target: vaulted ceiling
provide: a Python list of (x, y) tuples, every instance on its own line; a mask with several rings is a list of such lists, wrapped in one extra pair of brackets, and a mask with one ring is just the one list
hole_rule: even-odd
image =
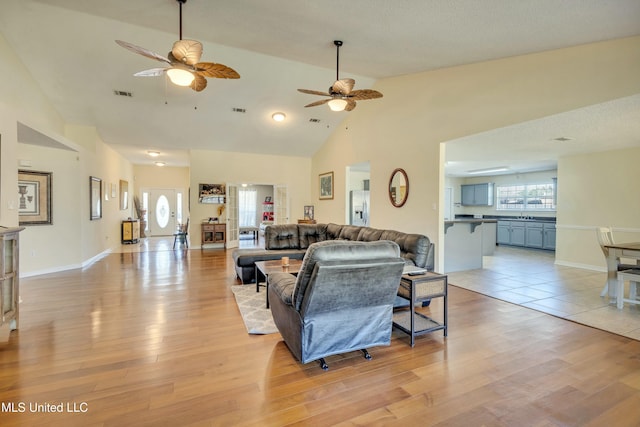
[[(68, 123), (95, 126), (104, 141), (135, 163), (151, 163), (146, 150), (160, 150), (168, 165), (179, 166), (188, 164), (187, 150), (191, 148), (301, 156), (311, 156), (349, 112), (333, 113), (326, 106), (303, 108), (319, 98), (297, 92), (297, 87), (325, 91), (335, 80), (336, 51), (332, 40), (344, 40), (340, 53), (340, 76), (356, 79), (356, 89), (371, 88), (377, 79), (481, 61), (555, 49), (640, 34), (640, 0), (547, 0), (525, 1), (495, 0), (390, 0), (273, 0), (230, 0), (224, 1), (188, 0), (183, 7), (183, 37), (200, 40), (204, 46), (203, 61), (223, 63), (240, 72), (240, 80), (209, 79), (208, 87), (201, 93), (174, 86), (162, 77), (149, 78), (133, 77), (135, 72), (163, 65), (148, 58), (131, 53), (114, 43), (118, 38), (166, 56), (179, 32), (179, 4), (174, 0), (4, 0), (0, 2), (0, 32)], [(486, 139), (515, 165), (522, 156), (522, 147), (512, 151), (514, 138), (550, 126), (559, 125), (557, 136), (585, 131), (601, 132), (611, 139), (629, 145), (639, 145), (640, 121), (618, 119), (639, 116), (640, 97), (629, 98), (568, 113), (565, 117), (548, 118), (457, 141), (450, 167), (454, 168), (457, 156), (468, 156), (471, 145), (477, 154), (458, 171), (480, 168), (487, 151), (480, 144)], [(535, 164), (535, 153), (540, 150), (555, 150), (566, 146), (549, 144), (542, 147), (529, 146), (528, 160)], [(270, 116), (278, 110), (287, 115), (285, 122), (275, 123)], [(566, 130), (567, 119), (576, 125)]]

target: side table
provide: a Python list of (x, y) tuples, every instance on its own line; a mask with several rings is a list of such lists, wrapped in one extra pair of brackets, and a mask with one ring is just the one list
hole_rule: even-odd
[[(406, 274), (402, 275), (400, 284), (397, 295), (410, 301), (408, 309), (397, 309), (393, 315), (393, 325), (411, 336), (411, 345), (413, 348), (415, 341), (415, 336), (439, 330), (443, 330), (444, 336), (447, 337), (447, 295), (448, 279), (447, 275), (430, 272), (421, 275), (411, 276)], [(439, 322), (423, 314), (415, 311), (415, 304), (417, 303), (442, 297), (444, 310), (442, 323)]]

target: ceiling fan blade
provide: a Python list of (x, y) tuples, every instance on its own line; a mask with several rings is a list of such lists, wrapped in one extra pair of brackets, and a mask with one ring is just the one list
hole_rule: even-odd
[(338, 80), (333, 84), (332, 88), (332, 92), (341, 94), (346, 95), (350, 94), (355, 84), (355, 80), (348, 78), (346, 79), (342, 79)]
[(166, 72), (167, 68), (155, 68), (151, 69), (145, 70), (135, 73), (134, 76), (141, 77), (153, 77), (162, 76)]
[(331, 96), (331, 94), (324, 92), (312, 90), (302, 89), (298, 89), (298, 91), (302, 93), (315, 95), (326, 96)]
[(185, 64), (192, 65), (196, 64), (200, 59), (202, 55), (202, 45), (199, 41), (191, 40), (179, 40), (174, 43), (171, 52), (174, 58), (180, 62)]
[(314, 102), (307, 105), (304, 106), (306, 107), (312, 107), (322, 105), (330, 101), (333, 98), (328, 98), (330, 99), (326, 99)]
[(356, 103), (353, 99), (349, 98), (347, 100), (346, 98), (347, 104), (345, 107), (344, 111), (351, 111), (356, 107)]
[(146, 57), (170, 64), (171, 64), (170, 60), (156, 53), (142, 47), (120, 40), (116, 40), (117, 44), (135, 53), (142, 55)]
[(241, 78), (240, 76), (236, 71), (229, 67), (222, 64), (219, 64), (207, 62), (195, 63), (196, 72), (206, 77), (216, 78), (235, 79)]
[(356, 90), (352, 92), (349, 96), (351, 99), (356, 100), (364, 100), (375, 99), (383, 97), (383, 95), (379, 92), (375, 90), (368, 89), (364, 89), (362, 90)]
[(207, 85), (207, 81), (205, 77), (200, 74), (201, 73), (195, 72), (197, 73), (194, 73), (195, 78), (193, 82), (192, 82), (190, 86), (194, 91), (199, 92), (205, 89)]

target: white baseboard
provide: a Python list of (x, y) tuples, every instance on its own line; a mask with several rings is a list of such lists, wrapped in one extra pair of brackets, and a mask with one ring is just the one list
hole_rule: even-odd
[(586, 264), (576, 263), (556, 260), (555, 263), (557, 265), (583, 269), (601, 272), (607, 272), (607, 269), (604, 267)]
[(58, 266), (46, 269), (26, 272), (20, 272), (20, 278), (24, 278), (36, 276), (70, 270), (76, 269), (85, 268), (89, 266), (111, 253), (113, 249), (107, 249), (101, 253), (79, 264), (74, 264), (62, 266)]

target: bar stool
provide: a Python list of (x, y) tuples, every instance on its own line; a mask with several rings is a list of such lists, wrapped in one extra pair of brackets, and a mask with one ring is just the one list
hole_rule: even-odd
[[(640, 269), (631, 269), (618, 272), (617, 275), (617, 287), (616, 292), (617, 308), (622, 310), (624, 302), (635, 304), (640, 304), (640, 300), (637, 299), (637, 285), (640, 280)], [(629, 297), (624, 299), (624, 282), (629, 280)]]

